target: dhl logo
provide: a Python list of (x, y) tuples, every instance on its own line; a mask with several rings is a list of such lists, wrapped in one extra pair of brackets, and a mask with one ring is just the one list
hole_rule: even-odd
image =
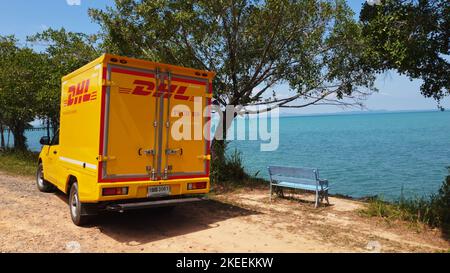
[(158, 97), (163, 95), (163, 98), (170, 98), (173, 96), (174, 99), (181, 100), (193, 100), (193, 98), (185, 95), (188, 87), (186, 86), (182, 86), (171, 84), (170, 91), (168, 84), (164, 83), (160, 84), (158, 89), (156, 89), (156, 84), (150, 81), (136, 80), (132, 83), (135, 85), (134, 89), (128, 88), (119, 87), (119, 93), (126, 94), (141, 96), (149, 96), (153, 94), (153, 97)]
[(69, 87), (68, 92), (68, 99), (64, 101), (64, 105), (65, 107), (69, 106), (83, 103), (91, 101), (96, 100), (97, 96), (97, 91), (89, 92), (90, 79), (81, 82), (76, 85), (73, 85)]

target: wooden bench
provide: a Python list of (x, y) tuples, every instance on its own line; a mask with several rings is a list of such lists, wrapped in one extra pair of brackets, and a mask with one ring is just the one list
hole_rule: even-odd
[(295, 168), (291, 167), (269, 166), (268, 169), (270, 177), (270, 200), (272, 200), (273, 187), (282, 194), (282, 188), (287, 188), (298, 189), (315, 192), (315, 207), (317, 208), (324, 198), (329, 205), (328, 195), (328, 191), (329, 187), (328, 180), (322, 179), (319, 178), (319, 170), (311, 168)]

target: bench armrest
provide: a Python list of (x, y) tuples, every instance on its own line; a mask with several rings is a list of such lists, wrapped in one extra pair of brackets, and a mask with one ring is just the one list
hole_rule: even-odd
[(328, 180), (326, 179), (319, 179), (319, 183), (322, 185), (324, 185), (328, 186), (329, 184)]

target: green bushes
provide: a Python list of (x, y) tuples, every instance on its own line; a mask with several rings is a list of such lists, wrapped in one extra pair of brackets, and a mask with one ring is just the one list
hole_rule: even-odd
[(378, 198), (374, 198), (370, 200), (367, 207), (362, 212), (364, 215), (392, 219), (397, 219), (427, 224), (431, 227), (439, 227), (443, 229), (446, 234), (450, 234), (450, 167), (449, 169), (449, 173), (442, 185), (437, 194), (433, 194), (427, 198), (423, 198), (407, 199), (401, 198), (397, 201), (392, 203), (386, 202)]
[(25, 151), (19, 151), (9, 150), (1, 151), (0, 149), (0, 171), (13, 174), (26, 175), (35, 175), (38, 158), (38, 154), (33, 152)]
[(221, 160), (216, 160), (212, 161), (211, 178), (214, 193), (222, 193), (236, 190), (244, 188), (249, 188), (253, 189), (258, 188), (267, 188), (268, 184), (266, 180), (257, 177), (259, 172), (253, 175), (249, 175), (245, 170), (243, 166), (242, 159), (242, 154), (236, 148), (230, 153), (225, 153)]
[(215, 153), (214, 157), (212, 161), (211, 170), (211, 178), (214, 183), (239, 182), (249, 178), (249, 175), (245, 171), (242, 162), (241, 154), (236, 148), (233, 153), (229, 155), (226, 152), (226, 143), (222, 143), (214, 140), (213, 144)]
[(431, 196), (427, 199), (423, 198), (407, 200), (404, 200), (398, 204), (399, 208), (405, 211), (409, 215), (410, 221), (415, 221), (422, 222), (430, 226), (435, 227), (450, 227), (450, 176), (448, 176), (445, 181), (442, 185), (438, 193)]

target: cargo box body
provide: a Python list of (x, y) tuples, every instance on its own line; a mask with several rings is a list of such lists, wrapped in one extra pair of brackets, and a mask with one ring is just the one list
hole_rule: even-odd
[[(54, 141), (53, 145), (44, 146), (40, 157), (44, 167), (43, 175), (46, 179), (66, 193), (71, 181), (76, 180), (79, 188), (78, 192), (81, 202), (90, 203), (128, 199), (139, 199), (152, 197), (151, 188), (155, 186), (167, 186), (169, 196), (178, 197), (182, 195), (203, 194), (209, 192), (210, 143), (204, 136), (209, 133), (209, 118), (203, 114), (211, 102), (214, 73), (106, 54), (63, 78), (62, 85), (61, 110), (59, 140)], [(174, 139), (172, 135), (173, 126), (182, 117), (191, 119), (190, 128), (182, 128), (191, 132), (191, 139)], [(123, 194), (104, 195), (105, 189), (121, 187), (128, 188)], [(188, 187), (188, 183), (200, 183), (206, 187)], [(194, 131), (202, 128), (202, 136), (194, 136)], [(207, 133), (203, 134), (204, 127)], [(173, 109), (185, 109), (180, 111)]]

